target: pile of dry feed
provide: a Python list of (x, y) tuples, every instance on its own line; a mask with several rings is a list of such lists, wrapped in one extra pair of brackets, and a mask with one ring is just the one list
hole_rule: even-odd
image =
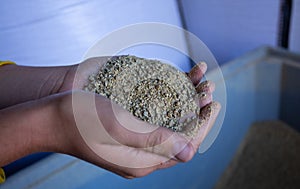
[(138, 118), (149, 123), (169, 128), (176, 132), (182, 132), (190, 136), (194, 134), (199, 125), (198, 120), (198, 116), (200, 110), (195, 99), (197, 95), (195, 88), (186, 74), (169, 65), (156, 60), (140, 58), (133, 56), (117, 56), (109, 59), (103, 67), (95, 74), (90, 76), (88, 85), (86, 85), (85, 90), (91, 91), (102, 95), (112, 100), (127, 110), (132, 114)]

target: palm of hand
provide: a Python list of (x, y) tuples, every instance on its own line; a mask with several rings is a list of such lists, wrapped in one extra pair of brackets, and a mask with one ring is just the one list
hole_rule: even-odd
[[(200, 95), (199, 104), (201, 111), (199, 118), (202, 124), (197, 136), (191, 140), (183, 138), (180, 136), (175, 136), (167, 144), (165, 141), (169, 139), (174, 133), (167, 129), (163, 128), (157, 128), (149, 134), (138, 134), (127, 129), (123, 125), (118, 122), (118, 117), (123, 117), (131, 128), (149, 128), (148, 124), (136, 120), (129, 112), (125, 111), (119, 106), (114, 106), (115, 110), (110, 109), (112, 106), (110, 101), (103, 97), (96, 97), (96, 106), (101, 108), (97, 111), (103, 125), (102, 126), (106, 131), (115, 141), (107, 140), (96, 141), (96, 139), (89, 142), (81, 140), (77, 146), (81, 146), (79, 151), (72, 154), (125, 177), (138, 177), (146, 175), (155, 170), (172, 166), (181, 161), (188, 161), (193, 157), (201, 143), (214, 123), (221, 106), (217, 103), (212, 103), (212, 93), (214, 89), (213, 83), (209, 82), (203, 82), (198, 85), (206, 70), (206, 64), (197, 64), (188, 75), (195, 86), (198, 93), (206, 95)], [(81, 90), (87, 83), (89, 75), (94, 74), (104, 65), (109, 57), (101, 57), (89, 59), (80, 64), (75, 66), (68, 74), (61, 90), (64, 91), (71, 90)], [(83, 115), (89, 112), (89, 107), (82, 103), (81, 109)], [(179, 140), (185, 144), (174, 150), (174, 143)], [(143, 161), (130, 166), (133, 159), (139, 159)], [(107, 154), (110, 154), (109, 158), (115, 159), (113, 162), (107, 162)], [(86, 98), (85, 94), (78, 94), (78, 99)], [(92, 149), (91, 144), (98, 147), (101, 146), (101, 150)], [(83, 122), (89, 122), (91, 118), (85, 117)], [(116, 111), (120, 113), (114, 115)], [(166, 144), (162, 145), (159, 144), (164, 143)], [(104, 135), (102, 138), (106, 138)], [(126, 168), (124, 165), (128, 165)]]

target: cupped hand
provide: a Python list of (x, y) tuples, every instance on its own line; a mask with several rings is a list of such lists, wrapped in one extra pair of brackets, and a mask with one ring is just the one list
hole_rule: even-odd
[(81, 90), (88, 81), (88, 76), (98, 71), (107, 61), (108, 57), (103, 57), (89, 59), (79, 65), (75, 66), (73, 70), (69, 72), (61, 91), (73, 90), (70, 92), (61, 93), (59, 104), (60, 130), (64, 130), (58, 136), (58, 141), (64, 141), (59, 143), (58, 151), (72, 155), (92, 163), (113, 172), (126, 178), (132, 178), (144, 176), (158, 169), (166, 168), (174, 165), (180, 162), (186, 162), (192, 159), (203, 140), (213, 125), (220, 109), (220, 104), (216, 102), (212, 102), (212, 94), (214, 90), (214, 84), (208, 81), (200, 82), (207, 68), (205, 63), (198, 63), (188, 74), (199, 95), (199, 105), (201, 108), (199, 118), (201, 125), (197, 135), (192, 139), (178, 133), (175, 133), (168, 129), (152, 125), (137, 119), (128, 112), (104, 97), (87, 92)]

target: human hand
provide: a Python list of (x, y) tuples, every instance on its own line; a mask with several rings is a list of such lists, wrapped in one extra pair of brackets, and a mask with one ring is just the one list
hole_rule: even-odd
[[(67, 115), (62, 117), (64, 131), (61, 138), (63, 146), (61, 146), (60, 151), (76, 156), (127, 178), (138, 177), (146, 175), (155, 170), (172, 166), (179, 162), (185, 162), (190, 160), (195, 154), (199, 146), (211, 128), (217, 116), (221, 106), (217, 102), (212, 102), (212, 93), (214, 89), (214, 84), (210, 82), (203, 82), (198, 85), (202, 77), (206, 70), (206, 64), (199, 64), (192, 69), (188, 75), (200, 94), (199, 104), (201, 111), (199, 118), (202, 125), (196, 137), (191, 139), (179, 134), (165, 128), (154, 126), (136, 119), (128, 112), (100, 95), (96, 95), (95, 100), (96, 105), (94, 110), (93, 100), (94, 96), (90, 93), (80, 91), (76, 91), (72, 93), (65, 94), (60, 103), (61, 111), (60, 115)], [(108, 58), (103, 58), (95, 58), (87, 60), (80, 65), (82, 69), (81, 68), (74, 80), (68, 78), (70, 83), (65, 83), (65, 90), (72, 86), (73, 89), (82, 89), (86, 83), (88, 76), (98, 71)], [(77, 103), (75, 110), (71, 99)]]
[[(154, 126), (138, 120), (126, 111), (100, 95), (96, 95), (78, 90), (83, 88), (89, 74), (98, 70), (95, 66), (101, 67), (108, 59), (102, 58), (94, 58), (84, 62), (85, 69), (79, 73), (79, 77), (74, 79), (78, 65), (60, 68), (61, 76), (60, 83), (55, 80), (57, 73), (57, 68), (31, 68), (21, 67), (17, 69), (10, 65), (1, 71), (13, 72), (18, 75), (18, 81), (27, 83), (30, 90), (24, 90), (27, 96), (14, 99), (14, 102), (4, 104), (4, 106), (12, 105), (8, 108), (2, 109), (0, 114), (1, 128), (0, 139), (3, 146), (0, 151), (6, 154), (0, 161), (0, 167), (16, 159), (31, 153), (43, 151), (59, 152), (73, 155), (127, 178), (139, 177), (149, 174), (155, 170), (172, 166), (179, 162), (189, 161), (194, 155), (213, 124), (220, 109), (220, 104), (211, 102), (214, 84), (205, 82), (196, 87), (197, 91), (207, 95), (200, 95), (199, 104), (202, 108), (199, 118), (202, 125), (196, 137), (192, 140), (165, 128)], [(203, 64), (196, 67), (188, 74), (195, 85), (200, 81), (207, 67)], [(31, 77), (23, 74), (34, 71), (34, 78), (41, 78), (41, 83), (31, 83)], [(40, 91), (40, 86), (50, 86), (50, 92)], [(95, 107), (93, 112), (91, 99), (95, 99)], [(5, 97), (15, 90), (6, 90)], [(74, 99), (78, 104), (74, 110)], [(37, 97), (33, 95), (35, 91), (39, 92)], [(99, 125), (98, 118), (102, 121)], [(22, 86), (21, 83), (15, 86)], [(101, 132), (92, 132), (99, 131), (99, 127)]]

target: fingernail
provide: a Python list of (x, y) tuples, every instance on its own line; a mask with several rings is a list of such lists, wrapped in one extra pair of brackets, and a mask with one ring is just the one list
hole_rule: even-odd
[(200, 69), (203, 74), (207, 71), (207, 64), (205, 62), (201, 62), (196, 65), (200, 68)]
[(191, 149), (187, 143), (185, 142), (177, 142), (179, 143), (175, 143), (174, 147), (175, 153), (176, 154), (175, 157), (179, 160), (183, 162), (185, 162), (189, 160), (190, 159)]
[(215, 83), (210, 81), (209, 80), (209, 85), (210, 91), (211, 93), (215, 91)]
[(200, 81), (205, 73), (207, 69), (207, 67), (206, 63), (202, 62), (199, 63), (192, 68), (188, 75), (195, 86), (199, 84)]
[(202, 75), (203, 74), (207, 71), (207, 66), (205, 62), (201, 62), (199, 63), (198, 63), (191, 69), (190, 74), (193, 75), (199, 72), (200, 69)]

